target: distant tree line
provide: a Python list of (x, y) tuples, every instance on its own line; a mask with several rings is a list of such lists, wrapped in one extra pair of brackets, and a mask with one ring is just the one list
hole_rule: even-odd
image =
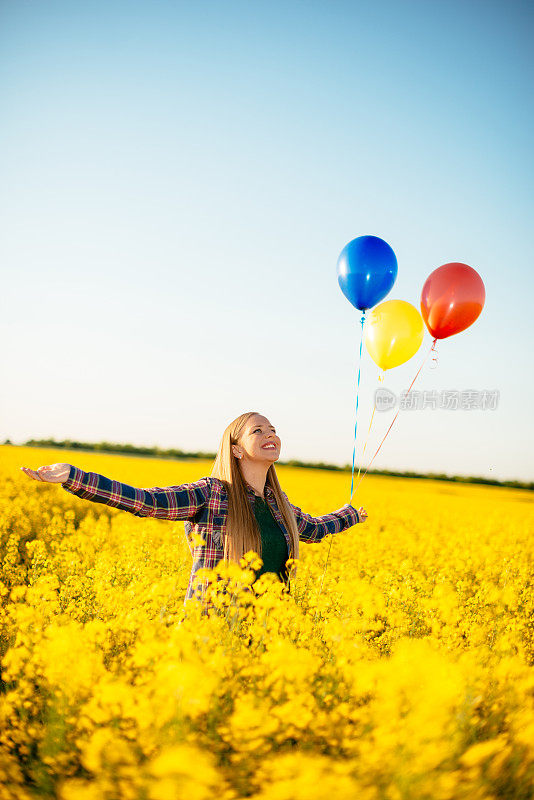
[[(156, 446), (152, 447), (145, 447), (128, 444), (113, 443), (104, 441), (99, 443), (89, 443), (70, 440), (57, 441), (53, 439), (30, 439), (21, 446), (42, 448), (78, 450), (92, 452), (120, 453), (130, 455), (180, 460), (202, 459), (207, 460), (213, 460), (217, 453), (200, 451), (190, 452), (175, 448), (167, 449), (162, 449)], [(392, 477), (427, 479), (461, 483), (490, 485), (521, 489), (534, 490), (534, 482), (525, 482), (513, 480), (500, 481), (496, 479), (474, 476), (452, 476), (442, 473), (421, 473), (410, 471), (397, 471), (382, 469), (369, 470), (367, 474), (371, 474)], [(318, 469), (335, 471), (350, 472), (352, 468), (349, 464), (342, 466), (334, 465), (323, 462), (306, 462), (293, 459), (286, 461), (278, 461), (277, 464), (310, 469)], [(7, 438), (2, 444), (9, 445), (13, 444)]]
[(145, 447), (128, 444), (113, 443), (105, 441), (98, 443), (89, 443), (70, 440), (56, 441), (53, 439), (47, 439), (37, 440), (31, 439), (24, 443), (24, 446), (35, 447), (65, 448), (65, 449), (114, 453), (122, 453), (130, 455), (143, 456), (155, 456), (159, 458), (179, 459), (214, 459), (216, 454), (212, 453), (196, 451), (190, 452), (179, 449), (161, 449), (156, 446), (152, 447)]

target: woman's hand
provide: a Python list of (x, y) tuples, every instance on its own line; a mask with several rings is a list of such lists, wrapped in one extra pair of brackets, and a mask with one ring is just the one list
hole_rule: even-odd
[(67, 480), (70, 472), (70, 464), (61, 463), (57, 463), (52, 465), (42, 466), (35, 471), (25, 467), (20, 468), (24, 473), (35, 480), (53, 483), (61, 483)]
[(359, 520), (360, 522), (364, 522), (367, 518), (368, 515), (366, 511), (363, 507), (361, 507), (356, 511), (358, 512)]

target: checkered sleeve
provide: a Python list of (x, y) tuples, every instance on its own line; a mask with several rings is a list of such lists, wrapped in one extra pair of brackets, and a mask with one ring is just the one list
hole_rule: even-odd
[(319, 517), (314, 517), (304, 512), (298, 507), (290, 503), (296, 518), (299, 535), (299, 540), (309, 543), (318, 543), (327, 535), (341, 532), (346, 530), (360, 522), (358, 512), (349, 503), (340, 509)]
[(172, 520), (193, 520), (198, 511), (208, 502), (211, 490), (211, 478), (202, 478), (196, 482), (168, 487), (136, 488), (93, 472), (86, 472), (70, 464), (69, 477), (61, 484), (65, 490), (78, 497), (126, 511), (136, 516)]

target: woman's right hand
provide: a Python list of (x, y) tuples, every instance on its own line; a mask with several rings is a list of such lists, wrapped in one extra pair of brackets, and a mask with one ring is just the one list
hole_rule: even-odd
[(57, 463), (52, 465), (42, 466), (35, 471), (25, 467), (20, 468), (24, 473), (35, 480), (53, 483), (62, 483), (66, 481), (69, 475), (71, 464)]

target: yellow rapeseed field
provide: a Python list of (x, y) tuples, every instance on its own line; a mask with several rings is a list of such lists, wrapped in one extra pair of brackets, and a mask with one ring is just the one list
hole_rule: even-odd
[[(239, 590), (252, 580), (248, 562), (224, 571), (233, 591), (218, 598), (219, 611), (205, 616), (182, 605), (192, 562), (182, 523), (143, 518), (74, 497), (57, 485), (33, 482), (18, 469), (64, 461), (138, 487), (165, 486), (192, 481), (211, 473), (211, 464), (4, 446), (0, 448), (0, 660), (0, 800), (55, 798), (62, 800), (325, 800), (491, 800), (498, 798), (525, 800), (534, 796), (534, 494), (526, 491), (367, 475), (353, 504), (367, 508), (369, 521), (314, 545), (302, 543), (298, 575), (290, 595), (268, 575), (257, 581), (253, 595)], [(280, 482), (291, 501), (316, 516), (336, 509), (348, 501), (350, 474), (278, 467)]]

